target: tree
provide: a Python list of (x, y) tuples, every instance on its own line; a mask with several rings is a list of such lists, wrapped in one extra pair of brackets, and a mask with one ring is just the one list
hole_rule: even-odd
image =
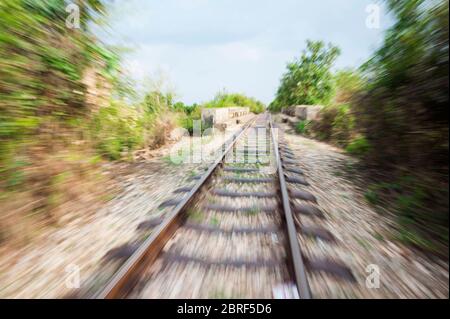
[(340, 49), (331, 44), (326, 45), (321, 41), (312, 41), (308, 40), (306, 50), (304, 50), (300, 58), (287, 64), (287, 71), (283, 76), (274, 101), (271, 104), (269, 108), (274, 111), (278, 111), (287, 106), (302, 104), (312, 104), (327, 103), (331, 97), (333, 92), (333, 84), (331, 68), (336, 59), (340, 53)]
[(261, 102), (252, 97), (249, 97), (240, 93), (236, 93), (218, 92), (212, 101), (206, 102), (203, 106), (207, 108), (216, 108), (237, 106), (248, 107), (250, 111), (257, 114), (263, 112), (265, 109), (265, 105)]
[(448, 156), (448, 0), (432, 1), (419, 0), (401, 1), (388, 0), (387, 4), (395, 18), (395, 24), (387, 31), (383, 44), (363, 67), (369, 86), (356, 105), (356, 111), (359, 127), (375, 147), (372, 153), (374, 161), (380, 164), (409, 165), (413, 167), (427, 167), (433, 170), (447, 166)]

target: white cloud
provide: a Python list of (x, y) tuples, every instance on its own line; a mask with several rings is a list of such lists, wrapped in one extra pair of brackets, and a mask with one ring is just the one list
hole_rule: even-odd
[(273, 98), (287, 62), (300, 54), (306, 39), (322, 40), (334, 43), (341, 47), (343, 53), (337, 64), (338, 67), (356, 66), (368, 58), (372, 50), (381, 39), (382, 30), (372, 30), (365, 27), (365, 5), (372, 0), (346, 0), (345, 3), (332, 0), (324, 0), (319, 3), (309, 1), (289, 0), (276, 1), (262, 0), (235, 1), (219, 0), (210, 1), (206, 0), (131, 0), (117, 2), (112, 25), (113, 32), (111, 37), (105, 39), (135, 48), (135, 52), (126, 56), (127, 68), (134, 78), (141, 79), (163, 72), (169, 77), (185, 102), (190, 103), (208, 100), (219, 90), (225, 88), (229, 91), (243, 92), (269, 103)]

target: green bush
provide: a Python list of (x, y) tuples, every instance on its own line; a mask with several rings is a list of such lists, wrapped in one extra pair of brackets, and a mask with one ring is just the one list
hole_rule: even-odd
[(199, 124), (196, 125), (201, 125), (200, 130), (201, 128), (201, 134), (203, 134), (203, 132), (207, 129), (212, 127), (207, 124), (209, 123), (202, 123), (201, 120), (201, 116), (198, 115), (194, 113), (190, 114), (185, 114), (179, 117), (179, 125), (184, 128), (188, 131), (190, 135), (193, 135), (194, 127), (194, 121), (199, 121)]
[(111, 52), (96, 40), (85, 26), (95, 23), (95, 19), (104, 13), (103, 1), (83, 1), (80, 12), (81, 29), (74, 31), (65, 26), (67, 0), (42, 1), (18, 0), (9, 1), (0, 1), (0, 176), (2, 180), (10, 174), (15, 174), (11, 165), (17, 158), (31, 154), (28, 150), (30, 145), (39, 146), (47, 152), (56, 149), (56, 145), (65, 143), (68, 135), (73, 132), (83, 130), (82, 126), (72, 127), (70, 122), (76, 119), (87, 119), (90, 111), (86, 103), (87, 87), (82, 80), (86, 70), (90, 68), (96, 68), (101, 72), (104, 65), (108, 65), (108, 59), (98, 52)]
[(283, 76), (274, 101), (270, 104), (269, 109), (274, 112), (279, 111), (283, 108), (294, 105), (304, 105), (327, 104), (332, 96), (333, 90), (333, 82), (331, 68), (334, 62), (340, 53), (340, 49), (330, 44), (327, 46), (321, 41), (313, 41), (307, 40), (307, 47), (299, 58), (292, 62), (288, 63), (286, 72)]
[(251, 97), (248, 97), (243, 94), (233, 93), (229, 93), (219, 92), (214, 98), (214, 99), (208, 102), (204, 103), (203, 107), (210, 108), (217, 108), (237, 106), (245, 107), (249, 107), (250, 111), (256, 114), (264, 112), (266, 106), (261, 102)]
[(298, 122), (295, 128), (296, 132), (299, 134), (307, 135), (309, 132), (310, 121), (304, 120)]
[(387, 31), (382, 45), (362, 68), (369, 84), (358, 96), (355, 106), (358, 130), (372, 142), (372, 148), (367, 157), (370, 164), (393, 169), (398, 166), (408, 167), (412, 170), (421, 169), (437, 175), (445, 174), (448, 181), (449, 128), (448, 117), (449, 45), (448, 40), (449, 4), (448, 0), (425, 1), (421, 0), (389, 0), (385, 2), (395, 22)]
[(361, 157), (367, 154), (371, 148), (370, 144), (365, 137), (360, 136), (352, 140), (347, 146), (345, 150), (349, 154)]
[(102, 108), (94, 116), (91, 123), (91, 135), (95, 146), (101, 155), (113, 160), (119, 159), (122, 152), (128, 152), (143, 144), (144, 128), (144, 118), (137, 110), (130, 107), (126, 108), (122, 105), (118, 103), (112, 103), (110, 106)]
[[(182, 102), (178, 102), (176, 103), (175, 104), (175, 108), (179, 113), (178, 124), (189, 132), (190, 136), (191, 135), (193, 134), (194, 126), (194, 121), (200, 121), (201, 119), (201, 108), (197, 105), (195, 104), (191, 106), (184, 105)], [(204, 128), (202, 123), (202, 132), (207, 128)]]
[(448, 189), (442, 189), (441, 185), (432, 180), (427, 180), (422, 176), (417, 176), (407, 174), (399, 177), (395, 177), (388, 182), (385, 181), (369, 185), (365, 195), (366, 200), (371, 204), (383, 206), (396, 213), (397, 226), (395, 230), (395, 237), (403, 242), (411, 244), (427, 250), (442, 254), (444, 246), (448, 245), (448, 202)]
[(349, 104), (345, 104), (336, 106), (336, 112), (333, 120), (332, 125), (331, 139), (333, 143), (339, 146), (344, 147), (350, 142), (351, 137), (354, 133), (354, 117), (351, 113), (350, 106)]
[(336, 71), (336, 73), (333, 76), (334, 95), (332, 101), (332, 105), (339, 105), (351, 103), (354, 98), (354, 95), (362, 90), (366, 84), (363, 76), (359, 70), (347, 69)]
[(311, 122), (310, 129), (311, 134), (320, 140), (333, 143), (334, 144), (341, 147), (346, 147), (351, 140), (351, 136), (355, 134), (354, 125), (354, 117), (351, 112), (349, 104), (344, 104), (342, 105), (325, 107), (321, 110), (317, 119)]

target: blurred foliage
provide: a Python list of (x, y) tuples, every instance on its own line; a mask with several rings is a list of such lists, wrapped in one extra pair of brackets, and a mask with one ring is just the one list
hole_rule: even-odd
[(416, 172), (403, 170), (389, 179), (385, 179), (369, 185), (365, 195), (368, 202), (379, 207), (388, 208), (396, 212), (397, 228), (394, 237), (399, 240), (404, 242), (446, 257), (448, 256), (448, 203), (449, 189), (442, 189), (442, 183), (422, 174), (422, 172)]
[(232, 106), (248, 107), (251, 112), (258, 114), (265, 111), (265, 105), (261, 102), (251, 97), (248, 97), (243, 94), (233, 93), (219, 92), (212, 100), (203, 104), (202, 107), (211, 108), (234, 107)]
[(360, 157), (364, 156), (370, 151), (371, 147), (369, 143), (365, 137), (361, 136), (359, 136), (349, 141), (349, 142), (345, 149), (347, 153)]
[(373, 147), (368, 157), (371, 163), (386, 166), (402, 165), (431, 171), (448, 176), (448, 5), (448, 1), (434, 1), (415, 0), (411, 1), (387, 1), (389, 8), (396, 18), (396, 22), (386, 33), (384, 44), (363, 67), (369, 86), (358, 95), (354, 108), (357, 119), (358, 130), (365, 135)]
[[(54, 212), (59, 210), (61, 205), (80, 196), (84, 190), (97, 194), (85, 185), (96, 185), (101, 179), (98, 165), (102, 158), (113, 160), (130, 158), (134, 150), (144, 147), (156, 147), (162, 144), (174, 125), (172, 117), (173, 94), (151, 89), (140, 101), (134, 89), (134, 83), (121, 72), (121, 61), (118, 49), (105, 46), (92, 35), (89, 28), (105, 15), (107, 1), (94, 0), (76, 1), (80, 9), (80, 29), (71, 29), (66, 26), (66, 7), (72, 1), (56, 0), (12, 0), (0, 2), (0, 205), (8, 212), (21, 212), (16, 214), (5, 214), (0, 216), (0, 232), (5, 240), (13, 235), (11, 218), (20, 223), (26, 223), (26, 216), (47, 216), (47, 221), (56, 220)], [(98, 194), (106, 190), (98, 189)]]
[(364, 135), (371, 146), (365, 156), (365, 163), (390, 171), (391, 180), (403, 180), (396, 183), (400, 187), (390, 199), (398, 213), (399, 231), (399, 239), (429, 250), (442, 253), (448, 245), (448, 82), (448, 1), (406, 0), (397, 1), (389, 0), (386, 4), (395, 18), (395, 23), (386, 33), (383, 44), (362, 68), (368, 85), (355, 95), (353, 106), (358, 131)]
[[(329, 69), (337, 53), (334, 49), (325, 50), (323, 44), (314, 47), (308, 42), (308, 48), (299, 61), (288, 64), (288, 72), (284, 75), (276, 97), (270, 106), (271, 110), (278, 111), (287, 106), (298, 104), (325, 104), (317, 119), (311, 122), (306, 131), (302, 122), (298, 124), (297, 131), (342, 147), (349, 153), (362, 158), (366, 168), (374, 168), (378, 173), (373, 176), (382, 185), (391, 187), (371, 187), (365, 195), (369, 202), (379, 204), (381, 198), (386, 197), (383, 205), (398, 213), (398, 238), (428, 250), (443, 252), (448, 245), (448, 86), (448, 0), (386, 0), (387, 7), (394, 18), (394, 25), (386, 31), (383, 44), (359, 70), (341, 70), (331, 76)], [(326, 83), (324, 96), (317, 96), (311, 88), (316, 82)], [(398, 182), (406, 176), (415, 176), (407, 181)]]
[(272, 111), (280, 111), (282, 108), (295, 105), (304, 105), (327, 104), (332, 96), (333, 90), (333, 82), (331, 68), (334, 62), (340, 53), (339, 49), (330, 43), (327, 47), (322, 41), (312, 41), (308, 40), (306, 50), (304, 50), (300, 58), (292, 62), (288, 63), (286, 72), (283, 76), (274, 101), (270, 104), (269, 109)]
[(309, 127), (311, 123), (311, 122), (306, 120), (302, 120), (298, 122), (295, 127), (295, 131), (299, 134), (302, 134), (307, 135), (309, 132)]
[(355, 120), (351, 110), (350, 104), (343, 104), (339, 105), (332, 105), (324, 107), (318, 114), (318, 118), (311, 123), (310, 135), (322, 141), (332, 142), (334, 144), (341, 147), (346, 147), (355, 134), (354, 128), (355, 124)]
[(308, 135), (323, 141), (329, 142), (341, 147), (346, 147), (358, 134), (355, 128), (355, 117), (353, 113), (352, 104), (354, 97), (364, 86), (364, 81), (361, 74), (354, 70), (349, 69), (337, 71), (332, 77), (332, 86), (333, 94), (329, 105), (325, 105), (319, 112), (317, 119), (311, 121)]
[(194, 129), (195, 120), (200, 130), (202, 134), (206, 129), (210, 128), (207, 123), (201, 123), (201, 106), (195, 103), (192, 105), (186, 105), (182, 102), (178, 102), (174, 104), (173, 109), (179, 113), (178, 120), (178, 124), (189, 132), (190, 135), (193, 135)]
[[(49, 131), (49, 127), (64, 126), (71, 119), (84, 116), (87, 110), (84, 99), (86, 88), (82, 81), (84, 70), (92, 64), (107, 65), (110, 59), (102, 59), (102, 52), (107, 52), (107, 48), (101, 48), (86, 28), (96, 15), (101, 14), (104, 8), (100, 1), (82, 1), (80, 8), (80, 30), (66, 28), (65, 22), (67, 1), (59, 0), (48, 1), (12, 0), (0, 2), (0, 160), (1, 174), (14, 169), (14, 158), (23, 150), (22, 145), (36, 140), (36, 135), (43, 134)], [(54, 125), (54, 121), (60, 124)]]
[(129, 107), (125, 107), (117, 101), (108, 106), (100, 109), (94, 116), (90, 124), (91, 132), (94, 142), (96, 148), (101, 155), (113, 160), (120, 159), (123, 152), (131, 151), (137, 146), (143, 145), (144, 127), (143, 118), (136, 109)]
[(334, 94), (330, 104), (337, 105), (350, 103), (355, 95), (363, 89), (366, 84), (366, 82), (363, 76), (359, 70), (349, 69), (342, 70), (338, 70), (333, 76), (333, 86)]

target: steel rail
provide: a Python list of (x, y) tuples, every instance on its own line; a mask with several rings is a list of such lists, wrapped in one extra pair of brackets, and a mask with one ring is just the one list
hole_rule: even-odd
[(192, 203), (193, 199), (197, 193), (217, 168), (224, 160), (226, 156), (240, 138), (251, 126), (256, 121), (257, 116), (246, 124), (236, 136), (235, 132), (230, 139), (221, 146), (229, 144), (218, 159), (211, 165), (203, 176), (194, 186), (188, 194), (174, 209), (169, 215), (155, 231), (152, 235), (148, 237), (132, 255), (127, 260), (112, 277), (103, 289), (92, 298), (96, 299), (110, 299), (123, 297), (137, 279), (137, 275), (141, 269), (150, 264), (157, 258), (167, 241), (175, 232), (186, 208)]
[(307, 278), (303, 259), (297, 237), (297, 233), (290, 205), (289, 197), (281, 159), (279, 153), (278, 142), (275, 135), (271, 117), (269, 119), (273, 145), (274, 149), (279, 179), (283, 210), (285, 218), (289, 244), (290, 252), (295, 280), (300, 299), (311, 299), (311, 293)]

